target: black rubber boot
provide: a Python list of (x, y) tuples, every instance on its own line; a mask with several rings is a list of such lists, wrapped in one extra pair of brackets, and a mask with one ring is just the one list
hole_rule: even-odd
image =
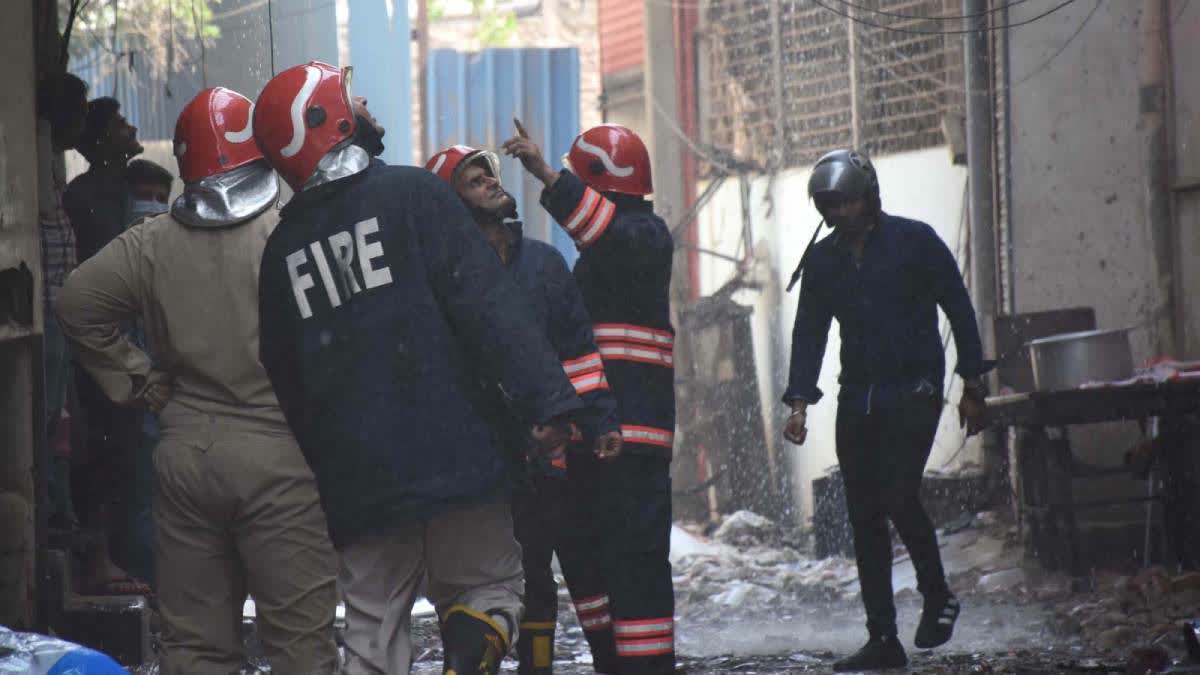
[(553, 671), (554, 643), (556, 623), (552, 621), (546, 622), (521, 622), (517, 645), (518, 665), (518, 675), (552, 675)]
[(587, 640), (592, 655), (594, 672), (598, 675), (616, 675), (619, 670), (613, 630), (611, 626), (605, 629), (585, 631), (584, 635)]
[(502, 660), (509, 650), (509, 635), (503, 624), (507, 620), (502, 617), (499, 623), (496, 617), (460, 605), (450, 609), (442, 622), (441, 627), (444, 655), (443, 675), (497, 675)]
[(878, 670), (906, 667), (908, 661), (904, 649), (895, 635), (871, 636), (864, 647), (854, 654), (833, 664), (833, 672), (846, 672)]
[(954, 595), (941, 595), (934, 597), (925, 598), (921, 619), (915, 635), (914, 643), (917, 648), (928, 649), (943, 645), (951, 639), (954, 626), (960, 612), (960, 603)]

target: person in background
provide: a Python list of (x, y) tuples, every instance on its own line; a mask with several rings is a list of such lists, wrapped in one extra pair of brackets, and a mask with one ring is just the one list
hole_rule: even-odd
[(908, 659), (898, 637), (892, 587), (893, 550), (887, 522), (894, 524), (912, 559), (924, 605), (914, 644), (923, 650), (949, 641), (961, 607), (945, 579), (935, 528), (919, 499), (920, 485), (942, 412), (945, 358), (936, 309), (942, 308), (950, 323), (958, 353), (957, 373), (964, 379), (964, 392), (957, 412), (969, 435), (980, 432), (986, 422), (984, 374), (995, 364), (984, 359), (974, 312), (956, 259), (930, 225), (882, 212), (879, 178), (867, 155), (849, 149), (830, 152), (817, 160), (809, 180), (809, 196), (834, 233), (809, 247), (792, 279), (803, 278), (794, 326), (789, 381), (782, 401), (792, 408), (784, 430), (785, 439), (800, 446), (807, 439), (807, 410), (824, 396), (817, 385), (832, 319), (838, 318), (842, 342), (836, 426), (836, 450), (852, 529), (870, 640), (857, 652), (833, 664), (836, 672), (904, 668)]
[(121, 112), (120, 102), (110, 97), (100, 97), (89, 102), (85, 124), (75, 149), (90, 163), (88, 170), (71, 181), (66, 190), (64, 204), (76, 235), (80, 263), (87, 259), (123, 231), (129, 222), (131, 199), (126, 175), (130, 159), (143, 152), (143, 147), (137, 139), (137, 128), (130, 124)]
[[(79, 432), (74, 448), (80, 456), (73, 458), (72, 494), (83, 524), (102, 533), (96, 546), (84, 554), (79, 592), (91, 595), (125, 595), (150, 594), (151, 588), (112, 559), (124, 549), (120, 540), (122, 514), (129, 512), (132, 491), (129, 476), (132, 472), (141, 443), (142, 411), (114, 406), (90, 375), (77, 365), (74, 380), (80, 415), (73, 419)], [(120, 113), (120, 103), (112, 98), (104, 97), (91, 100), (76, 149), (89, 163), (88, 170), (71, 181), (64, 195), (64, 205), (76, 238), (79, 263), (84, 262), (124, 230), (129, 222), (130, 198), (126, 176), (128, 160), (144, 151), (137, 139), (137, 130)]]
[(39, 224), (41, 240), (43, 278), (43, 301), (46, 447), (52, 452), (48, 462), (48, 489), (51, 512), (49, 517), (51, 526), (58, 529), (69, 529), (77, 524), (70, 498), (69, 477), (69, 417), (65, 407), (70, 371), (70, 356), (66, 341), (53, 312), (53, 304), (68, 274), (75, 268), (77, 255), (75, 237), (63, 203), (66, 186), (63, 151), (75, 147), (82, 133), (87, 113), (87, 85), (76, 76), (66, 73), (49, 76), (40, 83), (37, 96), (38, 132)]
[(164, 167), (147, 159), (136, 159), (128, 162), (126, 176), (130, 201), (129, 225), (135, 224), (145, 218), (163, 213), (168, 210), (168, 201), (174, 181), (172, 174)]
[(611, 622), (588, 611), (589, 604), (604, 593), (604, 581), (595, 552), (599, 541), (590, 514), (595, 505), (582, 497), (588, 476), (596, 472), (595, 462), (613, 460), (620, 454), (621, 438), (615, 400), (608, 384), (582, 296), (561, 253), (547, 243), (524, 237), (514, 198), (501, 185), (499, 158), (494, 153), (456, 144), (432, 156), (425, 166), (454, 188), (504, 266), (516, 282), (537, 323), (557, 351), (565, 372), (588, 409), (581, 417), (581, 438), (551, 459), (531, 452), (526, 423), (509, 418), (506, 445), (515, 451), (520, 468), (513, 498), (514, 531), (522, 549), (525, 578), (525, 613), (517, 646), (520, 675), (551, 675), (553, 666), (553, 649), (558, 610), (558, 588), (551, 566), (556, 553), (590, 647), (596, 673), (613, 673), (617, 669)]
[[(139, 441), (133, 455), (129, 474), (133, 479), (124, 483), (126, 497), (122, 500), (127, 506), (123, 515), (124, 526), (118, 529), (116, 547), (119, 559), (126, 561), (133, 573), (147, 580), (153, 589), (156, 579), (156, 572), (153, 560), (153, 540), (154, 534), (152, 512), (154, 485), (153, 451), (158, 441), (160, 432), (157, 413), (145, 410), (142, 417)], [(168, 201), (175, 178), (167, 169), (147, 159), (134, 159), (127, 164), (126, 173), (130, 207), (127, 228), (168, 210)], [(131, 338), (137, 347), (148, 352), (145, 327), (140, 317), (133, 325)]]

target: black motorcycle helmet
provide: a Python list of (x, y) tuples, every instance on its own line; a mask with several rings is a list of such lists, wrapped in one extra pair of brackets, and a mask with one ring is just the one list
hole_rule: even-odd
[[(864, 154), (852, 149), (839, 149), (823, 155), (814, 165), (808, 184), (808, 194), (823, 217), (828, 205), (841, 201), (865, 200), (867, 212), (878, 215), (881, 211), (881, 203), (878, 176), (869, 158)], [(789, 292), (801, 278), (807, 258), (821, 231), (819, 224), (785, 290)]]
[(877, 213), (881, 210), (880, 194), (878, 176), (869, 158), (864, 154), (852, 149), (839, 149), (823, 155), (814, 166), (808, 184), (808, 193), (820, 212), (823, 202), (830, 198), (846, 200), (866, 199), (868, 212)]

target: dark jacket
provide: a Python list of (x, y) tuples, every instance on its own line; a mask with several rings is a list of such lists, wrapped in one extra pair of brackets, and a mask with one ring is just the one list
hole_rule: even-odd
[(593, 323), (593, 333), (605, 363), (608, 381), (616, 397), (626, 452), (671, 458), (675, 416), (673, 352), (674, 334), (669, 315), (669, 291), (674, 247), (668, 226), (654, 213), (651, 202), (619, 195), (603, 195), (588, 187), (576, 175), (564, 170), (553, 186), (542, 193), (542, 204), (575, 241), (580, 253), (574, 275)]
[[(507, 223), (511, 230), (509, 260), (506, 267), (521, 290), (536, 326), (541, 327), (558, 355), (565, 373), (587, 408), (574, 416), (585, 440), (589, 442), (602, 434), (619, 430), (616, 400), (609, 385), (602, 360), (593, 335), (592, 323), (577, 284), (561, 254), (553, 246), (541, 241), (524, 238), (520, 222)], [(521, 421), (513, 432), (520, 440), (528, 436), (528, 422)]]
[(802, 400), (815, 404), (824, 395), (817, 385), (832, 317), (839, 320), (841, 340), (840, 403), (865, 412), (914, 392), (941, 397), (945, 371), (944, 347), (938, 328), (938, 306), (948, 316), (958, 352), (957, 372), (964, 377), (977, 377), (991, 368), (984, 360), (975, 315), (954, 255), (929, 224), (885, 214), (866, 238), (860, 269), (855, 266), (850, 249), (836, 231), (813, 246), (804, 273), (794, 327), (789, 382), (783, 401)]
[(76, 236), (78, 260), (81, 264), (122, 233), (130, 220), (130, 197), (123, 171), (106, 172), (91, 166), (87, 171), (71, 180), (64, 194), (64, 206)]
[(411, 167), (372, 166), (361, 173), (298, 193), (282, 211), (280, 224), (265, 245), (260, 279), (261, 357), (289, 423), (317, 479), (334, 544), (341, 548), (358, 536), (410, 517), (425, 517), (507, 492), (509, 460), (485, 416), (485, 381), (499, 381), (522, 417), (540, 423), (582, 407), (553, 349), (532, 322), (517, 290), (458, 198), (445, 183), (427, 171)]

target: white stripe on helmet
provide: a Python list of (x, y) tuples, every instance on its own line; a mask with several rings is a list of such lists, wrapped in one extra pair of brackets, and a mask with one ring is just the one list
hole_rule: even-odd
[(320, 72), (317, 68), (310, 66), (305, 66), (306, 81), (293, 101), (290, 110), (293, 129), (293, 136), (289, 144), (280, 150), (281, 157), (289, 158), (295, 155), (302, 149), (306, 136), (306, 126), (304, 120), (304, 110), (309, 98), (315, 89), (320, 79)]
[(244, 143), (250, 140), (253, 136), (253, 119), (254, 103), (251, 103), (247, 121), (245, 128), (239, 131), (226, 131), (224, 136), (227, 141), (237, 144)]
[(614, 162), (612, 158), (604, 149), (586, 142), (581, 136), (577, 140), (576, 145), (579, 149), (598, 158), (603, 164), (607, 171), (617, 177), (627, 177), (633, 174), (635, 168), (631, 167), (618, 167)]

